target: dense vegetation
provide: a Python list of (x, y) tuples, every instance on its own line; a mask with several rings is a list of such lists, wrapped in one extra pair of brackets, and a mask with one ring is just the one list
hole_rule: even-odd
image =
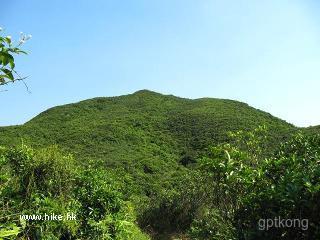
[(72, 153), (79, 162), (87, 162), (91, 160), (99, 162), (107, 168), (122, 170), (131, 174), (138, 185), (144, 187), (141, 191), (150, 192), (153, 188), (157, 193), (159, 187), (168, 186), (176, 174), (187, 170), (186, 166), (204, 153), (205, 149), (227, 140), (227, 131), (251, 130), (260, 125), (264, 124), (268, 127), (270, 134), (268, 148), (272, 149), (289, 134), (295, 131), (295, 127), (264, 112), (255, 109), (243, 103), (229, 100), (213, 99), (202, 99), (192, 100), (163, 95), (148, 91), (141, 91), (126, 96), (107, 98), (97, 98), (50, 109), (42, 113), (24, 125), (0, 128), (0, 145), (7, 146), (18, 145), (22, 142), (33, 147), (44, 147), (55, 144), (60, 146), (67, 152)]
[[(320, 187), (319, 182), (320, 172), (319, 161), (320, 139), (312, 132), (297, 128), (266, 113), (236, 101), (217, 99), (201, 99), (193, 100), (167, 96), (144, 90), (127, 96), (108, 98), (97, 98), (50, 109), (23, 125), (0, 128), (0, 164), (0, 192), (2, 217), (0, 221), (0, 237), (17, 235), (22, 239), (109, 239), (270, 239), (319, 239), (320, 217), (318, 203)], [(261, 218), (274, 218), (278, 216), (285, 218), (309, 218), (309, 230), (298, 228), (273, 228), (267, 231), (260, 231), (257, 224)], [(34, 214), (55, 213), (64, 215), (71, 211), (78, 216), (75, 221), (23, 221), (18, 218), (18, 214)]]
[[(135, 223), (135, 214), (131, 206), (120, 191), (120, 181), (115, 182), (111, 174), (104, 171), (89, 168), (85, 170), (78, 169), (71, 155), (65, 155), (55, 146), (38, 150), (23, 145), (17, 148), (1, 148), (1, 186), (0, 191), (2, 223), (0, 234), (0, 238), (18, 235), (23, 239), (131, 239), (149, 239), (140, 230)], [(22, 219), (16, 214), (45, 216), (43, 215), (51, 214), (64, 215), (72, 213), (77, 216), (75, 221), (68, 221), (65, 217), (60, 221), (41, 220), (37, 221)]]

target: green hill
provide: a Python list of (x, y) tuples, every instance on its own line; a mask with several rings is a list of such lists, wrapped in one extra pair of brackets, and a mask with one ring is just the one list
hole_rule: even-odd
[[(2, 166), (0, 173), (3, 189), (0, 195), (9, 217), (11, 213), (42, 211), (64, 212), (75, 211), (81, 217), (71, 226), (59, 223), (39, 222), (36, 226), (30, 225), (19, 235), (31, 236), (38, 234), (36, 229), (48, 229), (43, 234), (55, 234), (58, 228), (60, 236), (75, 236), (80, 239), (96, 239), (105, 234), (113, 234), (113, 239), (155, 239), (220, 239), (222, 231), (229, 238), (251, 234), (247, 239), (256, 239), (266, 235), (269, 240), (269, 232), (257, 231), (255, 223), (268, 211), (269, 216), (296, 216), (304, 209), (304, 214), (310, 218), (313, 225), (318, 226), (319, 218), (310, 214), (317, 204), (319, 197), (318, 157), (320, 137), (313, 134), (319, 132), (319, 127), (299, 128), (269, 114), (241, 102), (223, 99), (202, 98), (192, 100), (143, 90), (126, 96), (96, 98), (49, 109), (21, 126), (0, 127), (0, 158)], [(307, 233), (291, 232), (286, 239), (297, 239), (290, 236), (303, 236), (307, 239), (319, 230), (315, 227)], [(225, 144), (232, 140), (227, 133), (241, 130), (237, 141)], [(5, 229), (11, 229), (13, 219), (8, 219), (1, 221), (7, 224)], [(272, 232), (270, 236), (284, 236), (288, 232)], [(311, 134), (290, 137), (298, 131)], [(269, 131), (264, 132), (264, 128), (256, 128), (264, 124)], [(268, 138), (260, 138), (260, 129)], [(21, 147), (9, 148), (23, 143)], [(301, 206), (293, 210), (292, 205)], [(242, 223), (238, 226), (239, 219)]]
[(191, 162), (208, 147), (227, 140), (227, 132), (238, 130), (251, 130), (264, 123), (269, 129), (270, 137), (266, 152), (270, 152), (277, 143), (287, 137), (291, 132), (296, 131), (296, 127), (265, 112), (255, 109), (244, 103), (231, 100), (204, 98), (194, 100), (181, 98), (170, 95), (164, 95), (146, 90), (142, 90), (128, 95), (116, 97), (101, 97), (62, 106), (55, 107), (45, 111), (23, 125), (0, 128), (0, 145), (12, 145), (19, 144), (23, 141), (36, 147), (57, 144), (69, 152), (73, 153), (82, 164), (92, 160), (105, 168), (116, 169), (130, 174), (143, 188), (148, 194), (148, 189), (158, 188), (159, 182), (166, 187), (178, 173), (187, 170), (186, 165)]
[(304, 129), (305, 132), (312, 134), (320, 134), (320, 125), (316, 125), (318, 126), (312, 126)]

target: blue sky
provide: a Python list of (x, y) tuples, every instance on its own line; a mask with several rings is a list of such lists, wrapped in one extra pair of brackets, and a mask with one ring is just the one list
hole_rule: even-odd
[(57, 0), (53, 1), (33, 0), (23, 1), (11, 0), (1, 3), (0, 27), (5, 28), (5, 33), (17, 39), (21, 31), (32, 34), (33, 38), (25, 44), (24, 48), (29, 52), (29, 56), (22, 56), (17, 59), (17, 69), (23, 76), (28, 76), (27, 83), (32, 93), (28, 93), (22, 83), (1, 87), (0, 98), (2, 105), (1, 109), (0, 126), (24, 123), (47, 108), (99, 96), (111, 96), (127, 94), (142, 89), (148, 89), (162, 93), (191, 98), (208, 97), (233, 99), (245, 102), (252, 106), (268, 112), (298, 126), (320, 125), (320, 111), (318, 106), (320, 101), (320, 22), (319, 5), (317, 1), (251, 0), (153, 0), (86, 0), (69, 1)]

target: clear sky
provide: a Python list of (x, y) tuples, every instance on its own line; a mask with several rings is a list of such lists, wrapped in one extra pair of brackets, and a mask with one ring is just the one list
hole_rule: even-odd
[(121, 95), (144, 89), (190, 98), (207, 97), (235, 99), (245, 102), (252, 106), (268, 112), (298, 126), (320, 125), (320, 4), (315, 0), (253, 0), (93, 0), (54, 0), (50, 1), (36, 0), (11, 0), (1, 2), (0, 26), (6, 30), (6, 34), (18, 39), (20, 31), (32, 34), (33, 38), (25, 44), (25, 49), (31, 54), (17, 58), (17, 69), (23, 76), (28, 76), (27, 83), (32, 93), (28, 93), (22, 83), (0, 88), (8, 91), (0, 92), (1, 107), (0, 126), (24, 123), (39, 113), (51, 107), (94, 97)]

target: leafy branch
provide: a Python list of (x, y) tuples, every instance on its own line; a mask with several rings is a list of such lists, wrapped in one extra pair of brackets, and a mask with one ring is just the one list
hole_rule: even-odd
[[(1, 31), (2, 33), (2, 28), (0, 28), (0, 86), (15, 82), (16, 81), (22, 81), (25, 85), (27, 87), (24, 81), (27, 77), (21, 77), (15, 69), (15, 60), (14, 55), (24, 54), (28, 54), (20, 48), (25, 42), (31, 38), (31, 35), (27, 35), (22, 33), (20, 33), (20, 37), (19, 41), (15, 46), (11, 38), (11, 36), (2, 36)], [(27, 89), (29, 92), (28, 88)]]

